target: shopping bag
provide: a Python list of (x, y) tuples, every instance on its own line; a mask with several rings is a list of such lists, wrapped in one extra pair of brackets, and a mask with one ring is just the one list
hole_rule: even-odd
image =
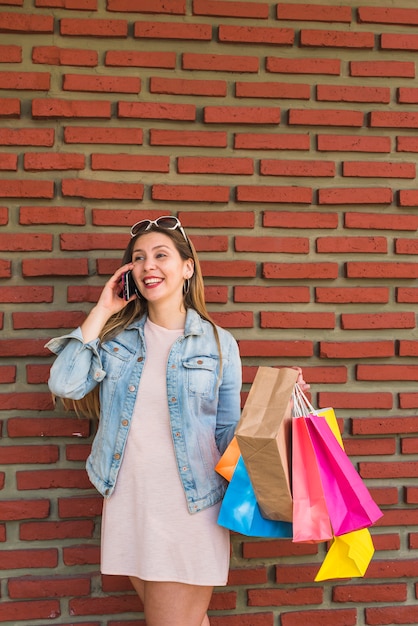
[(239, 447), (261, 510), (265, 518), (292, 522), (292, 503), (290, 471), (291, 439), (291, 408), (290, 401), (299, 372), (291, 368), (283, 368), (259, 367), (245, 404), (235, 432)]
[(306, 423), (303, 417), (294, 417), (292, 424), (292, 484), (293, 506), (293, 542), (302, 542), (329, 541), (333, 535), (319, 470), (316, 463), (315, 452)]
[(343, 578), (364, 577), (375, 550), (369, 530), (367, 528), (343, 535), (335, 537), (315, 578), (316, 582), (330, 579)]
[(222, 501), (218, 517), (218, 524), (231, 530), (247, 536), (258, 537), (281, 538), (292, 538), (292, 524), (288, 522), (271, 520), (264, 518), (261, 514), (249, 476), (242, 458), (240, 457), (233, 474)]
[(234, 472), (237, 463), (240, 456), (240, 452), (238, 444), (236, 437), (233, 438), (224, 453), (215, 467), (215, 471), (221, 475), (227, 480), (230, 481)]
[(383, 514), (372, 498), (366, 486), (342, 447), (338, 442), (325, 419), (315, 414), (311, 414), (305, 418), (314, 448), (334, 536), (336, 536), (365, 528), (376, 522)]

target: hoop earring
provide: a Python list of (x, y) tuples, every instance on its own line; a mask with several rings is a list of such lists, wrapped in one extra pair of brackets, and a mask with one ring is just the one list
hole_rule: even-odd
[(190, 287), (190, 280), (191, 279), (187, 278), (184, 280), (183, 287), (183, 296), (185, 296), (189, 293)]

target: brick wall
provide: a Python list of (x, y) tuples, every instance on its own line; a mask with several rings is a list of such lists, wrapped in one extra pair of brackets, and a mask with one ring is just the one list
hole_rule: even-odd
[(130, 224), (144, 217), (172, 213), (180, 217), (201, 255), (211, 312), (238, 339), (244, 366), (244, 398), (258, 365), (303, 365), (317, 407), (335, 406), (347, 450), (386, 515), (372, 530), (376, 553), (365, 578), (319, 584), (312, 582), (324, 555), (325, 545), (298, 545), (288, 541), (233, 538), (234, 549), (229, 587), (215, 591), (211, 607), (211, 626), (350, 626), (418, 623), (418, 414), (417, 260), (418, 192), (416, 157), (418, 150), (418, 6), (415, 0), (351, 0), (323, 3), (199, 0), (0, 0), (0, 357), (0, 467), (0, 624), (126, 626), (141, 624), (140, 604), (126, 579), (99, 575), (99, 537), (101, 500), (88, 482), (83, 466), (92, 437), (92, 424), (54, 409), (46, 384), (51, 358), (43, 346), (48, 339), (80, 324), (108, 276), (118, 266)]

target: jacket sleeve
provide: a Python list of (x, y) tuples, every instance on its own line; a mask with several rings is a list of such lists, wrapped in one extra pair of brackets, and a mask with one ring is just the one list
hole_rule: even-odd
[(51, 392), (58, 397), (67, 398), (77, 400), (82, 398), (94, 388), (98, 383), (102, 381), (106, 374), (103, 369), (99, 351), (99, 339), (84, 344), (81, 328), (77, 328), (70, 334), (51, 339), (45, 346), (57, 356), (51, 368), (48, 383)]
[(235, 429), (240, 418), (241, 408), (242, 366), (237, 343), (231, 334), (228, 332), (229, 342), (226, 344), (227, 350), (223, 357), (223, 370), (219, 393), (216, 429), (216, 440), (217, 446), (221, 454), (223, 454), (234, 435)]

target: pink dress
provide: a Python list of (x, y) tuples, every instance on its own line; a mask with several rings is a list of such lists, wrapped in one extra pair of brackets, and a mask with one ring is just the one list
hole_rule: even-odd
[(105, 574), (126, 575), (154, 581), (169, 581), (208, 586), (226, 585), (228, 575), (230, 554), (229, 531), (217, 524), (220, 503), (194, 514), (188, 512), (185, 495), (178, 472), (171, 433), (166, 388), (166, 367), (170, 347), (184, 331), (167, 329), (147, 320), (145, 327), (147, 354), (125, 451), (116, 486), (112, 496), (104, 502), (102, 522), (101, 571)]

